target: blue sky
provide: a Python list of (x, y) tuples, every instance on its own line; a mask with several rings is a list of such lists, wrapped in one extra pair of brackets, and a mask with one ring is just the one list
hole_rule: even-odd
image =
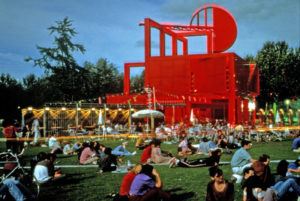
[(0, 48), (0, 73), (8, 73), (17, 79), (21, 79), (31, 73), (38, 75), (43, 74), (43, 70), (28, 63), (24, 62), (24, 58), (30, 56), (36, 58), (40, 57), (35, 46), (51, 47), (53, 39), (49, 35), (47, 28), (67, 16), (73, 21), (73, 25), (78, 33), (74, 41), (85, 45), (86, 51), (84, 55), (76, 54), (77, 61), (81, 64), (85, 61), (95, 62), (100, 58), (105, 58), (117, 65), (122, 72), (124, 62), (144, 61), (143, 28), (137, 25), (145, 18), (149, 17), (158, 22), (173, 22), (181, 24), (188, 24), (194, 10), (206, 3), (216, 3), (224, 7), (232, 13), (236, 20), (238, 28), (238, 37), (234, 44), (228, 51), (235, 52), (242, 57), (248, 54), (255, 55), (265, 41), (287, 41), (290, 47), (300, 47), (300, 0), (220, 0), (216, 1), (206, 0), (53, 0), (49, 1), (43, 0), (0, 0), (0, 23), (1, 27)]

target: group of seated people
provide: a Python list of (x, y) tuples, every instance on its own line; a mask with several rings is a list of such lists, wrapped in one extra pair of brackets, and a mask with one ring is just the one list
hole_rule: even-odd
[(269, 164), (270, 162), (270, 156), (264, 154), (260, 156), (258, 160), (253, 159), (247, 150), (249, 150), (252, 146), (251, 142), (247, 140), (243, 140), (241, 143), (242, 147), (235, 152), (231, 160), (231, 165), (233, 174), (233, 178), (236, 182), (241, 184), (243, 191), (243, 200), (246, 201), (259, 200), (257, 201), (293, 200), (297, 199), (300, 194), (299, 178), (294, 175), (294, 173), (299, 173), (300, 160), (296, 160), (295, 162), (289, 164), (286, 160), (280, 161), (278, 165), (276, 174), (272, 174)]
[(17, 167), (19, 165), (15, 161), (11, 163), (9, 162), (5, 163), (4, 168), (4, 174), (2, 175), (4, 178), (3, 182), (0, 188), (0, 200), (10, 200), (9, 197), (14, 198), (12, 199), (18, 201), (31, 200), (35, 200), (36, 196), (33, 192), (31, 187), (32, 181), (39, 183), (39, 184), (44, 183), (54, 182), (59, 179), (65, 177), (61, 172), (61, 170), (54, 167), (54, 163), (56, 159), (56, 155), (52, 153), (39, 152), (30, 162), (31, 168), (31, 173), (27, 173), (23, 170)]
[(285, 160), (280, 161), (278, 165), (276, 174), (271, 174), (269, 163), (269, 157), (266, 155), (262, 155), (253, 165), (244, 169), (243, 174), (243, 180), (241, 185), (243, 192), (243, 200), (274, 201), (281, 200), (279, 201), (290, 200), (297, 200), (298, 196), (300, 196), (300, 185), (299, 177), (287, 174), (292, 170), (287, 167), (289, 167), (288, 162)]
[[(300, 193), (299, 178), (293, 174), (300, 172), (300, 159), (292, 163), (283, 160), (279, 162), (276, 174), (271, 174), (270, 161), (270, 157), (265, 154), (261, 155), (258, 160), (254, 160), (248, 152), (252, 145), (250, 141), (241, 139), (241, 143), (233, 142), (232, 148), (239, 148), (233, 155), (230, 163), (233, 174), (231, 181), (224, 180), (223, 171), (218, 167), (223, 150), (231, 146), (229, 142), (230, 136), (226, 137), (221, 133), (217, 136), (217, 141), (213, 141), (204, 137), (197, 146), (192, 146), (193, 141), (182, 131), (176, 157), (169, 152), (161, 149), (162, 140), (154, 138), (146, 144), (146, 137), (140, 134), (134, 148), (142, 150), (140, 158), (140, 163), (134, 166), (128, 165), (129, 170), (122, 180), (118, 200), (140, 201), (155, 200), (176, 200), (170, 193), (162, 190), (162, 182), (159, 172), (150, 164), (167, 164), (171, 167), (182, 167), (186, 168), (209, 167), (209, 173), (211, 180), (207, 186), (206, 201), (212, 201), (216, 200), (225, 201), (234, 201), (234, 182), (240, 183), (241, 188), (243, 192), (243, 201), (257, 201), (294, 200)], [(54, 164), (56, 157), (56, 153), (77, 154), (78, 158), (79, 164), (83, 165), (90, 164), (98, 164), (99, 168), (99, 173), (115, 171), (124, 157), (130, 157), (136, 154), (136, 151), (130, 152), (127, 148), (128, 142), (124, 141), (113, 149), (97, 142), (77, 142), (73, 145), (67, 142), (61, 152), (57, 151), (58, 145), (55, 135), (49, 139), (49, 146), (52, 151), (48, 154), (42, 152), (37, 155), (36, 160), (32, 163), (33, 175), (35, 180), (41, 183), (58, 180), (64, 176), (59, 169), (55, 169)], [(4, 189), (13, 188), (17, 183), (19, 187), (18, 181), (8, 179), (4, 184)], [(205, 158), (201, 157), (191, 160), (189, 156), (196, 153), (205, 154)], [(14, 196), (20, 196), (19, 193)]]
[[(138, 164), (131, 169), (123, 178), (120, 187), (119, 193), (114, 199), (114, 201), (152, 201), (156, 200), (169, 201), (173, 201), (180, 200), (176, 195), (162, 189), (163, 185), (160, 175), (156, 169), (152, 165), (146, 164), (142, 165)], [(224, 179), (223, 171), (216, 166), (212, 166), (214, 167), (209, 168), (209, 173), (211, 180), (207, 185), (207, 189), (206, 198), (207, 201), (234, 201), (234, 185), (230, 182)]]

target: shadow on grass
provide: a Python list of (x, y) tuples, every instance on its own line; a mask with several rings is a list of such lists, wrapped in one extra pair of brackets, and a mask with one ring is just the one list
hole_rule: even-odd
[(70, 158), (74, 157), (74, 158), (78, 156), (76, 155), (69, 155), (57, 154), (57, 159), (61, 158), (60, 159), (66, 158)]
[(165, 190), (165, 191), (170, 193), (183, 190), (182, 188), (178, 187), (177, 188), (169, 189)]
[(183, 201), (188, 200), (196, 195), (195, 194), (194, 192), (175, 193), (178, 191), (182, 191), (184, 189), (180, 187), (176, 187), (178, 188), (174, 188), (165, 190), (166, 192), (171, 193), (171, 200), (174, 201)]
[[(62, 185), (74, 184), (78, 184), (78, 183), (82, 182), (82, 180), (94, 178), (95, 177), (94, 175), (88, 176), (82, 176), (82, 174), (67, 174), (65, 177), (59, 180), (55, 181), (55, 184)], [(75, 178), (76, 176), (81, 176), (76, 178)]]
[(195, 196), (195, 193), (193, 192), (186, 192), (184, 193), (176, 194), (172, 194), (171, 196), (171, 200), (174, 201), (184, 201), (191, 200), (189, 199)]

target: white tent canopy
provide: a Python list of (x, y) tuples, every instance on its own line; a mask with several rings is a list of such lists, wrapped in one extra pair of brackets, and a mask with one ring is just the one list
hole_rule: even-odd
[(149, 117), (158, 118), (163, 118), (164, 116), (165, 115), (161, 112), (156, 110), (144, 109), (145, 110), (141, 110), (137, 112), (136, 112), (133, 114), (132, 115), (133, 118), (151, 118)]

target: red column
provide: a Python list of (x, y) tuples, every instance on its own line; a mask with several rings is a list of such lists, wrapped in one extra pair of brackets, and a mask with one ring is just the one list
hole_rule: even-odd
[(229, 101), (228, 110), (228, 122), (233, 125), (237, 124), (236, 123), (236, 87), (235, 83), (236, 79), (235, 70), (234, 55), (227, 55), (226, 64), (229, 71), (229, 86), (228, 103)]
[(146, 18), (144, 24), (144, 31), (145, 49), (145, 76), (144, 85), (147, 86), (151, 83), (149, 83), (148, 66), (148, 63), (151, 56), (151, 20), (148, 18)]
[(160, 32), (160, 56), (165, 56), (165, 34), (161, 29)]
[(177, 56), (177, 38), (174, 36), (172, 36), (172, 56)]
[(124, 82), (123, 80), (124, 86), (123, 91), (124, 95), (129, 95), (130, 91), (130, 65), (129, 65), (125, 63), (124, 66)]

